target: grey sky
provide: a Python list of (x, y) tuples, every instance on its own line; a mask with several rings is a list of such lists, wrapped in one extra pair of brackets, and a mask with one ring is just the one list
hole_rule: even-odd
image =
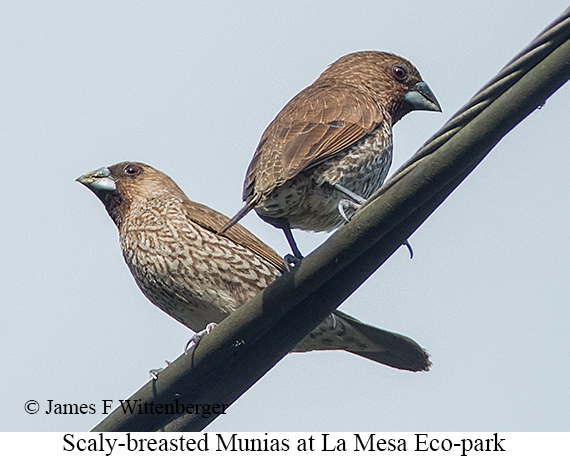
[[(487, 81), (567, 7), (567, 2), (491, 1), (385, 2), (374, 1), (348, 2), (332, 1), (228, 1), (4, 2), (0, 19), (0, 112), (0, 153), (2, 158), (0, 246), (0, 293), (3, 314), (0, 336), (4, 374), (0, 431), (86, 431), (105, 418), (98, 412), (102, 399), (126, 399), (148, 380), (148, 371), (178, 357), (191, 333), (148, 302), (135, 285), (120, 254), (117, 231), (98, 199), (73, 180), (87, 171), (124, 160), (143, 161), (171, 175), (191, 198), (231, 216), (240, 206), (243, 175), (263, 130), (290, 98), (313, 81), (328, 64), (348, 52), (367, 49), (388, 50), (412, 60), (437, 96), (445, 113), (413, 112), (395, 126), (395, 168), (401, 164)], [(346, 353), (297, 354), (288, 356), (209, 427), (209, 431), (490, 431), (568, 431), (568, 358), (570, 310), (569, 127), (570, 88), (564, 87), (513, 131), (410, 239), (416, 255), (411, 261), (405, 248), (400, 250), (340, 308), (369, 323), (410, 336), (430, 351), (434, 366), (428, 374), (403, 373)], [(27, 415), (23, 404), (33, 398), (44, 408), (48, 401), (97, 404), (98, 414), (77, 416)], [(283, 234), (250, 214), (243, 224), (282, 254), (289, 252)], [(301, 249), (306, 253), (323, 241), (327, 235), (296, 233)]]

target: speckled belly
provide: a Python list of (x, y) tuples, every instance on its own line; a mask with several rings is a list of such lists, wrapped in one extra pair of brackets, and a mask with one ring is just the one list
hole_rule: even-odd
[(391, 138), (378, 133), (315, 167), (301, 173), (275, 189), (257, 205), (255, 209), (259, 216), (267, 222), (279, 228), (284, 221), (292, 228), (313, 231), (327, 231), (335, 229), (344, 222), (338, 210), (339, 201), (348, 197), (332, 187), (337, 183), (366, 199), (382, 185), (388, 173), (392, 160), (392, 147)]

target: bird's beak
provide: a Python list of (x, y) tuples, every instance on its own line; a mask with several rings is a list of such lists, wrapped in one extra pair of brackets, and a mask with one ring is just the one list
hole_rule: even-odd
[(98, 196), (100, 197), (106, 193), (116, 191), (116, 185), (115, 181), (112, 177), (109, 168), (104, 167), (83, 175), (77, 178), (76, 181), (84, 185), (91, 190)]
[(434, 94), (426, 83), (422, 81), (416, 84), (404, 97), (405, 101), (411, 105), (414, 110), (423, 110), (441, 112), (441, 107)]

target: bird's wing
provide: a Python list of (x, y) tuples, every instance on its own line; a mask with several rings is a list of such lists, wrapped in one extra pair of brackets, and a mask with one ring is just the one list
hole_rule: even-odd
[(259, 192), (269, 192), (276, 186), (305, 170), (321, 163), (354, 144), (373, 131), (386, 117), (385, 112), (368, 94), (353, 87), (310, 86), (291, 100), (268, 127), (262, 137), (249, 167), (244, 185), (244, 197), (250, 196), (253, 190), (254, 181), (258, 180), (255, 188)]
[(226, 216), (204, 205), (198, 203), (192, 202), (192, 207), (186, 211), (187, 216), (191, 221), (212, 232), (217, 236), (222, 236), (248, 249), (261, 257), (267, 262), (274, 266), (281, 273), (285, 271), (285, 267), (283, 259), (274, 250), (264, 243), (242, 226), (238, 224), (232, 226), (222, 234), (219, 234), (220, 230), (228, 224), (230, 219)]

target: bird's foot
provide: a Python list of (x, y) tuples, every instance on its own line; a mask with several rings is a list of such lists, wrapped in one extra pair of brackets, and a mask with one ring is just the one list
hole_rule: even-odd
[[(150, 377), (155, 380), (157, 380), (159, 376), (159, 373), (163, 371), (166, 368), (160, 368), (156, 369), (151, 369), (149, 372)], [(165, 361), (167, 368), (170, 364), (170, 362), (169, 361)]]
[(210, 333), (218, 324), (214, 322), (210, 322), (212, 323), (207, 324), (206, 328), (199, 332), (195, 333), (185, 346), (185, 353), (187, 353), (190, 348), (198, 344), (204, 336)]
[[(343, 219), (349, 223), (352, 216), (362, 205), (351, 200), (345, 199), (341, 199), (338, 204), (338, 210)], [(350, 217), (346, 212), (350, 211)]]
[(284, 258), (284, 262), (285, 268), (288, 272), (299, 266), (302, 260), (302, 256), (301, 258), (299, 258), (291, 254), (287, 254)]

